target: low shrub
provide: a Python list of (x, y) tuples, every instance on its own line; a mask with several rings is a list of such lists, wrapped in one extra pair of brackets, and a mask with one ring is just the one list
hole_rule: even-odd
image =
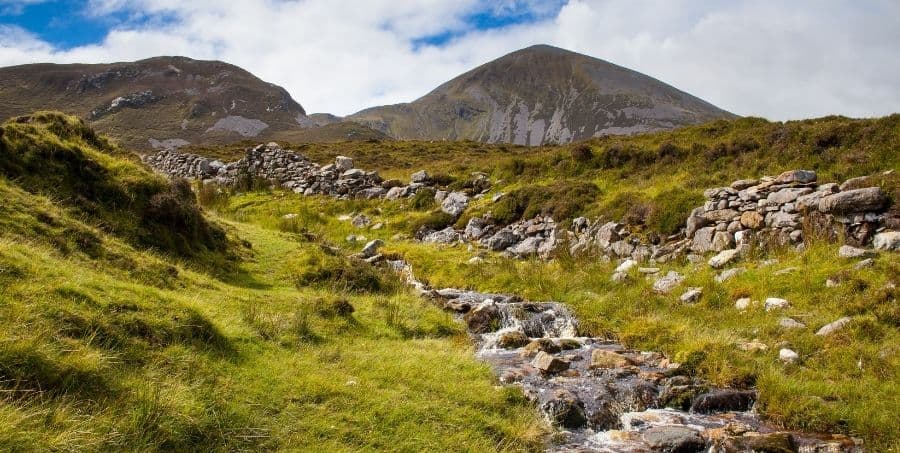
[(419, 236), (422, 232), (429, 231), (434, 231), (441, 230), (449, 226), (453, 225), (456, 219), (456, 217), (438, 210), (414, 220), (409, 223), (408, 230), (410, 234)]
[(325, 286), (337, 292), (366, 293), (389, 293), (397, 289), (399, 283), (394, 280), (386, 278), (372, 266), (362, 261), (345, 259), (338, 257), (327, 256), (321, 260), (295, 278), (295, 285), (299, 288), (310, 286)]
[(594, 202), (599, 194), (599, 189), (592, 183), (576, 181), (559, 181), (548, 186), (531, 186), (514, 191), (500, 199), (492, 209), (492, 215), (496, 222), (502, 224), (508, 224), (521, 219), (529, 219), (539, 215), (548, 215), (558, 222), (568, 220), (583, 212), (587, 206)]
[(691, 211), (698, 206), (702, 205), (704, 199), (702, 195), (677, 187), (663, 192), (653, 198), (645, 223), (648, 228), (654, 231), (666, 234), (673, 234), (683, 227)]
[(428, 187), (424, 187), (419, 189), (411, 199), (410, 205), (413, 209), (420, 210), (424, 210), (432, 208), (435, 204), (435, 199), (436, 191), (433, 189)]

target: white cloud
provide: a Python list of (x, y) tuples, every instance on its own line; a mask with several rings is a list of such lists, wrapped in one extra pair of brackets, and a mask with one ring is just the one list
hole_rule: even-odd
[[(416, 1), (372, 0), (364, 2), (352, 0), (245, 0), (240, 2), (161, 0), (93, 0), (86, 10), (97, 16), (123, 12), (136, 19), (114, 28), (100, 44), (59, 51), (16, 27), (0, 27), (0, 65), (45, 61), (66, 62), (124, 61), (159, 55), (176, 55), (223, 60), (242, 66), (263, 79), (284, 86), (310, 112), (322, 110), (345, 115), (365, 107), (413, 100), (441, 83), (481, 63), (530, 44), (547, 43), (595, 56), (645, 73), (739, 114), (785, 119), (827, 115), (874, 116), (900, 111), (900, 59), (896, 58), (900, 41), (900, 3), (895, 1), (807, 0), (784, 2), (774, 0), (706, 1), (634, 0), (571, 0), (556, 14), (545, 9), (548, 2), (529, 0), (422, 0)], [(497, 30), (475, 31), (464, 19), (474, 12), (487, 9), (504, 14), (515, 14), (516, 8), (530, 8), (541, 21)], [(463, 33), (442, 47), (412, 47), (414, 39), (446, 32)], [(175, 21), (151, 20), (161, 14)]]

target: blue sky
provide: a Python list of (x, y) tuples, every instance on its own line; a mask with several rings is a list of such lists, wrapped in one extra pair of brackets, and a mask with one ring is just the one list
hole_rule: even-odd
[(861, 117), (886, 115), (900, 110), (900, 1), (889, 0), (376, 0), (0, 0), (0, 66), (40, 62), (93, 63), (136, 60), (162, 55), (221, 60), (242, 67), (266, 81), (284, 86), (307, 111), (346, 115), (370, 106), (412, 101), (458, 75), (505, 54), (535, 44), (548, 44), (596, 57), (647, 74), (737, 114), (783, 120), (838, 114)]

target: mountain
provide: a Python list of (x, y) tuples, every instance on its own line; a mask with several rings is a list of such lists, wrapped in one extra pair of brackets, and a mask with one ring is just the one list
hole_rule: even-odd
[(35, 64), (0, 68), (0, 119), (27, 114), (37, 110), (55, 109), (78, 115), (99, 131), (110, 134), (127, 146), (137, 149), (169, 148), (201, 143), (206, 144), (227, 143), (242, 140), (326, 141), (352, 139), (384, 138), (384, 135), (357, 124), (340, 124), (332, 122), (319, 127), (285, 89), (262, 80), (245, 70), (224, 62), (195, 60), (185, 57), (157, 57), (138, 61), (107, 64)]
[(562, 143), (608, 134), (629, 134), (675, 128), (722, 118), (736, 118), (732, 114), (653, 78), (602, 60), (546, 45), (539, 45), (517, 51), (478, 67), (447, 82), (421, 98), (410, 103), (369, 108), (347, 118), (400, 139), (470, 139), (492, 143), (502, 142), (526, 145)]

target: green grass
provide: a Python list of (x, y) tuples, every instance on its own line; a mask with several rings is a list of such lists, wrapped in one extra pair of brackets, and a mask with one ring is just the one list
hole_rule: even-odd
[[(540, 450), (546, 429), (534, 409), (517, 390), (498, 387), (489, 366), (475, 360), (465, 332), (451, 316), (407, 291), (393, 275), (369, 272), (363, 280), (357, 274), (362, 265), (329, 253), (321, 239), (302, 233), (301, 223), (256, 224), (205, 217), (203, 221), (227, 234), (228, 270), (216, 269), (206, 255), (183, 255), (149, 246), (135, 237), (147, 226), (139, 220), (126, 230), (103, 222), (147, 201), (140, 194), (123, 206), (99, 197), (102, 217), (91, 215), (79, 206), (8, 173), (0, 174), (0, 356), (0, 451), (143, 451), (324, 450), (329, 451)], [(60, 177), (57, 165), (72, 156), (73, 145), (96, 166), (98, 174), (118, 174), (114, 167), (134, 165), (92, 143), (72, 143), (54, 131), (35, 131), (46, 139), (20, 145), (30, 137), (11, 137), (7, 126), (4, 136), (9, 148), (33, 152), (44, 146), (47, 178)], [(158, 184), (164, 192), (168, 184), (147, 173), (126, 171), (134, 184)], [(89, 188), (119, 190), (128, 185), (115, 178)]]

